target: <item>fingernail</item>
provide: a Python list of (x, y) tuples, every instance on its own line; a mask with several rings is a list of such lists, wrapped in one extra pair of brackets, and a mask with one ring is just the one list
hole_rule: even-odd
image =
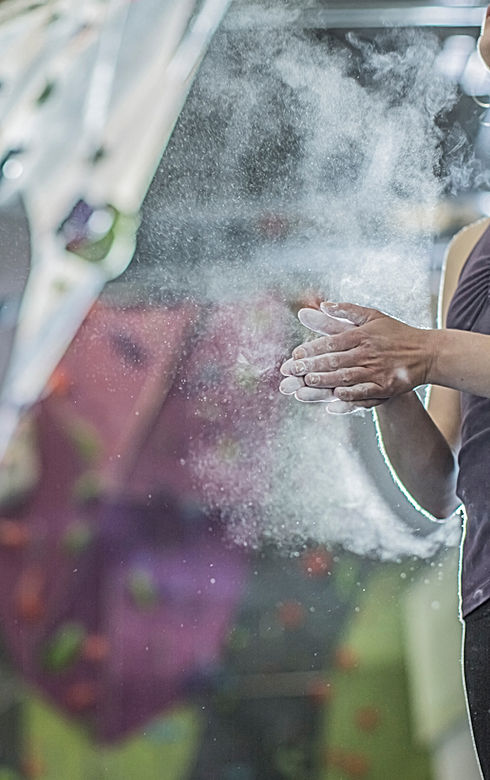
[(293, 352), (293, 357), (297, 360), (299, 360), (306, 357), (306, 352), (304, 348), (301, 347), (296, 349)]
[(299, 361), (295, 363), (294, 367), (294, 371), (296, 375), (301, 375), (305, 374), (307, 370), (306, 367), (305, 363), (301, 361)]
[(279, 389), (281, 393), (287, 395), (291, 395), (305, 386), (303, 380), (297, 377), (290, 376), (281, 381)]
[(319, 378), (317, 375), (313, 374), (309, 374), (305, 379), (308, 385), (313, 386), (315, 386), (319, 384)]
[(280, 371), (282, 375), (287, 376), (291, 375), (294, 371), (294, 361), (291, 359), (289, 359), (281, 366)]

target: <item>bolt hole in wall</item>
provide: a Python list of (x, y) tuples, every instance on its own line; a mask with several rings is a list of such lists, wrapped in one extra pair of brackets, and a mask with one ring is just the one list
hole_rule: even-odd
[[(299, 308), (332, 298), (375, 306), (416, 326), (434, 325), (441, 270), (448, 241), (463, 226), (490, 213), (488, 76), (477, 55), (476, 42), (484, 8), (480, 3), (234, 1), (213, 37), (142, 204), (134, 254), (87, 308), (53, 366), (45, 343), (34, 355), (14, 347), (18, 311), (42, 311), (43, 296), (24, 293), (28, 267), (44, 279), (38, 248), (49, 234), (49, 198), (40, 175), (56, 183), (56, 202), (67, 205), (52, 234), (65, 241), (78, 266), (57, 266), (49, 279), (50, 305), (56, 308), (100, 269), (125, 220), (118, 204), (85, 203), (83, 189), (114, 154), (109, 143), (65, 175), (78, 183), (71, 201), (52, 171), (65, 159), (71, 161), (81, 120), (67, 94), (56, 104), (59, 68), (75, 60), (96, 26), (96, 2), (67, 41), (59, 33), (74, 23), (75, 5), (55, 2), (41, 40), (28, 25), (40, 7), (5, 0), (0, 18), (16, 62), (1, 73), (0, 108), (16, 130), (2, 159), (0, 347), (3, 409), (25, 385), (8, 382), (9, 368), (50, 366), (47, 382), (15, 423), (0, 469), (0, 595), (2, 655), (0, 671), (0, 778), (187, 780), (452, 780), (479, 777), (466, 718), (460, 667), (461, 625), (458, 618), (458, 553), (461, 517), (435, 524), (396, 486), (379, 450), (371, 414), (336, 420), (320, 405), (299, 404), (278, 394), (279, 364), (307, 334), (295, 317)], [(106, 61), (144, 75), (158, 56), (150, 46), (155, 2), (139, 0), (139, 44)], [(48, 40), (49, 77), (17, 116), (12, 107), (30, 79), (20, 42), (32, 33), (34, 47)], [(57, 129), (60, 116), (71, 144), (40, 150), (32, 169), (26, 126)], [(121, 134), (117, 171), (129, 175), (139, 142)], [(137, 98), (133, 86), (115, 120), (122, 128)], [(81, 58), (75, 87), (83, 95), (89, 58)], [(29, 174), (22, 198), (12, 198), (10, 189)], [(50, 319), (50, 334), (69, 320)], [(160, 101), (154, 78), (150, 104)], [(8, 79), (24, 76), (10, 92)]]

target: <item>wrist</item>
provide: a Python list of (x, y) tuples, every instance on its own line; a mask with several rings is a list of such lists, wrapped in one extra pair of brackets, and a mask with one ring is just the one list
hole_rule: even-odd
[(445, 347), (445, 331), (438, 329), (429, 329), (424, 331), (423, 350), (425, 358), (425, 362), (426, 368), (425, 373), (424, 384), (440, 384), (440, 359)]
[(435, 384), (435, 377), (438, 371), (437, 358), (440, 347), (440, 335), (441, 331), (432, 328), (424, 329), (419, 329), (420, 339), (420, 348), (422, 355), (423, 372), (421, 384), (426, 385)]

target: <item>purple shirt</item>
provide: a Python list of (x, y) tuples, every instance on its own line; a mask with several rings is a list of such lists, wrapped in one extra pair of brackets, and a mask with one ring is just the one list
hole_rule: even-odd
[[(461, 397), (462, 423), (462, 442), (459, 457), (459, 470), (457, 493), (465, 506), (466, 514), (465, 536), (462, 548), (461, 586), (462, 613), (464, 617), (490, 598), (490, 519), (489, 515), (490, 495), (490, 399), (462, 392)], [(487, 228), (467, 259), (459, 278), (458, 285), (450, 305), (447, 318), (447, 328), (490, 334), (490, 228)]]

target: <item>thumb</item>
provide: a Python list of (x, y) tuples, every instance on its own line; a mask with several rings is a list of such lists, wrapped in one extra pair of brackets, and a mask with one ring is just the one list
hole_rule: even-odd
[(361, 326), (379, 314), (375, 309), (360, 306), (355, 304), (347, 303), (342, 303), (322, 302), (319, 307), (324, 313), (334, 317), (348, 320), (357, 326)]
[(355, 327), (352, 322), (332, 317), (328, 313), (312, 308), (302, 308), (298, 313), (298, 317), (302, 325), (317, 333), (328, 335), (333, 335), (338, 334)]

